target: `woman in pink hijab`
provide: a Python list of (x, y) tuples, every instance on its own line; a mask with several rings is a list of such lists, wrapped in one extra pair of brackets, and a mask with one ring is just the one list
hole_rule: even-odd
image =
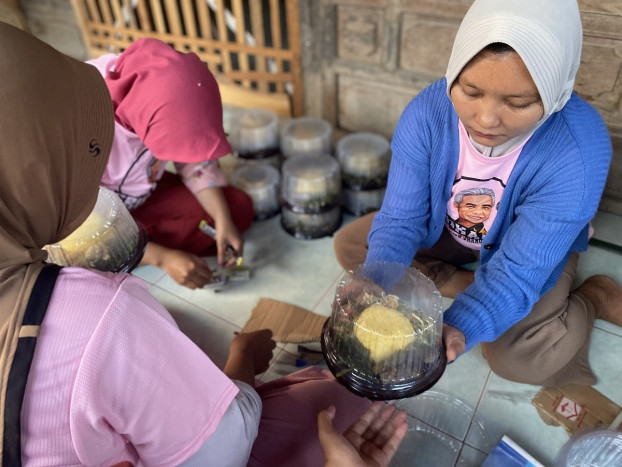
[[(231, 152), (222, 124), (222, 105), (217, 83), (205, 64), (194, 53), (180, 53), (165, 43), (155, 39), (139, 39), (120, 54), (107, 54), (89, 62), (98, 68), (105, 80), (113, 100), (115, 115), (115, 137), (110, 159), (102, 180), (102, 185), (116, 192), (137, 221), (146, 229), (149, 239), (142, 264), (152, 264), (161, 267), (177, 282), (190, 288), (197, 288), (211, 282), (211, 271), (201, 256), (217, 254), (219, 263), (229, 267), (236, 258), (225, 258), (226, 247), (230, 245), (241, 256), (244, 242), (240, 233), (249, 228), (253, 219), (252, 200), (242, 191), (229, 186), (217, 160)], [(217, 229), (215, 241), (200, 231), (198, 226), (202, 218)], [(168, 162), (173, 162), (176, 174), (165, 170)]]

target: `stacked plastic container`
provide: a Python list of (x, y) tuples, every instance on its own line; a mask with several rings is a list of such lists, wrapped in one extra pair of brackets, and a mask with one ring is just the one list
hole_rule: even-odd
[(332, 127), (326, 120), (309, 117), (300, 117), (292, 119), (283, 125), (280, 132), (280, 144), (281, 152), (286, 159), (297, 155), (310, 154), (332, 154)]
[(279, 213), (281, 208), (279, 200), (280, 190), (280, 173), (276, 168), (271, 165), (261, 164), (248, 164), (237, 168), (231, 177), (230, 184), (246, 193), (251, 197), (253, 203), (254, 215), (254, 220), (264, 220), (270, 218)]
[(339, 165), (336, 159), (328, 154), (302, 154), (290, 157), (283, 162), (281, 196), (282, 205), (281, 214), (281, 223), (286, 232), (298, 238), (305, 239), (311, 239), (331, 235), (341, 224), (342, 218), (340, 201), (341, 187), (341, 177)]
[(270, 165), (279, 170), (281, 165), (282, 159), (280, 152), (279, 135), (279, 124), (277, 115), (273, 112), (263, 109), (247, 109), (239, 112), (234, 120), (229, 137), (230, 143), (238, 158), (238, 166), (253, 164)]
[(343, 206), (345, 210), (357, 217), (380, 208), (385, 194), (391, 154), (390, 144), (388, 140), (380, 135), (367, 132), (359, 132), (347, 135), (338, 142), (336, 149), (337, 158), (341, 167), (343, 188)]

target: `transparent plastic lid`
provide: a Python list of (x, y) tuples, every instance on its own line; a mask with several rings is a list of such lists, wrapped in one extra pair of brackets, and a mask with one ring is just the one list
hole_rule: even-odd
[(265, 218), (274, 214), (280, 210), (279, 196), (280, 186), (280, 174), (278, 170), (270, 165), (253, 164), (255, 165), (244, 165), (235, 170), (231, 177), (230, 181), (231, 185), (247, 193), (252, 199), (256, 218)]
[(136, 223), (116, 193), (100, 186), (97, 202), (92, 212), (87, 219), (72, 233), (62, 241), (43, 247), (48, 253), (48, 261), (63, 266), (77, 266), (112, 272), (129, 271), (135, 267), (141, 260), (146, 243), (146, 237), (143, 231)]
[(332, 208), (339, 203), (341, 188), (341, 175), (339, 165), (335, 158), (327, 154), (317, 155), (300, 155), (287, 159), (282, 165), (282, 197), (285, 203), (289, 204), (293, 209), (302, 212), (317, 212)]
[(325, 324), (322, 336), (322, 347), (328, 366), (338, 380), (354, 393), (373, 399), (397, 399), (418, 394), (432, 387), (443, 373), (446, 365), (446, 356), (442, 339), (442, 298), (432, 281), (417, 270), (397, 263), (372, 263), (355, 270), (344, 273), (337, 287), (331, 315)]
[(587, 466), (610, 467), (617, 467), (622, 466), (622, 432), (606, 429), (597, 429), (575, 434), (572, 438), (563, 445), (555, 460), (555, 467), (582, 467)]
[(352, 188), (366, 189), (382, 187), (386, 185), (391, 155), (390, 142), (381, 135), (365, 132), (348, 134), (337, 143), (336, 150), (336, 155), (342, 170), (342, 177), (345, 185)]
[(308, 154), (332, 153), (332, 127), (326, 120), (309, 117), (299, 117), (291, 120), (282, 126), (280, 134), (280, 146), (282, 154), (287, 158), (297, 155)]
[(274, 112), (264, 109), (247, 109), (239, 112), (233, 120), (229, 140), (234, 150), (242, 157), (262, 157), (262, 153), (265, 153), (265, 157), (271, 156), (279, 147), (278, 117)]

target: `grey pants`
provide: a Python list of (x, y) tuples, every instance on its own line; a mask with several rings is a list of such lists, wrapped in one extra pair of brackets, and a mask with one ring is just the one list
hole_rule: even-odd
[[(482, 352), (493, 372), (506, 379), (523, 383), (546, 386), (557, 386), (571, 383), (585, 385), (594, 384), (596, 380), (590, 369), (588, 361), (589, 340), (595, 317), (594, 305), (581, 295), (572, 291), (579, 256), (576, 252), (570, 258), (555, 287), (540, 298), (527, 316), (494, 341), (481, 343)], [(450, 234), (444, 231), (439, 240), (432, 248), (418, 251), (411, 265), (432, 279), (438, 288), (445, 283), (459, 267), (479, 260), (479, 252), (466, 248), (454, 241)], [(344, 269), (350, 269), (364, 262), (367, 254), (367, 238), (375, 212), (355, 220), (335, 233), (334, 246), (337, 259)]]

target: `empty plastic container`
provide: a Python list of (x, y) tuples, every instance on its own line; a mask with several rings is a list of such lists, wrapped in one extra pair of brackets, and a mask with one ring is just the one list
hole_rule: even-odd
[(617, 467), (622, 466), (622, 432), (602, 428), (576, 434), (568, 441), (563, 445), (555, 460), (555, 467)]

